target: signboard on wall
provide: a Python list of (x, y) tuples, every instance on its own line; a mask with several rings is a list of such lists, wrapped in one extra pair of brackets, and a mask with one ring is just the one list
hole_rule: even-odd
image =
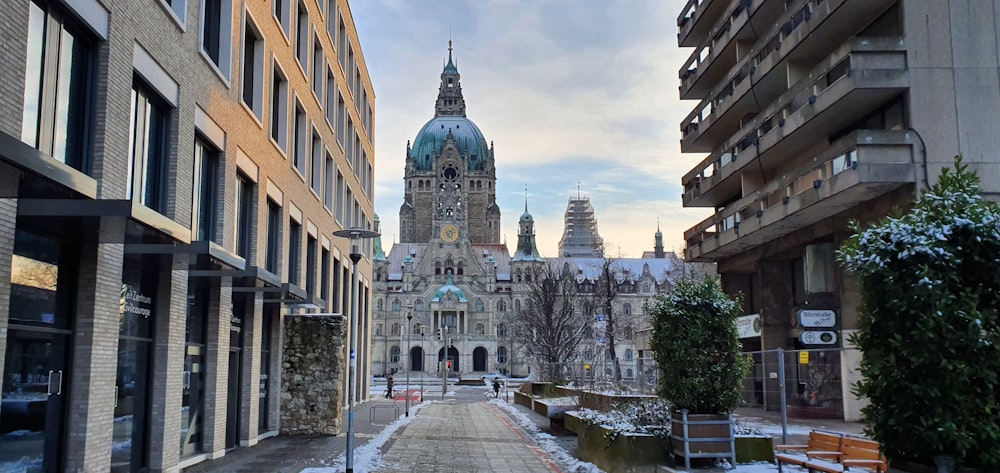
[(836, 317), (834, 311), (830, 310), (808, 310), (804, 309), (798, 311), (798, 317), (800, 326), (806, 328), (828, 328), (835, 327), (836, 323)]
[(749, 315), (741, 316), (737, 318), (737, 330), (740, 338), (742, 339), (746, 338), (761, 337), (762, 323), (760, 314), (751, 314)]
[(803, 331), (800, 335), (800, 342), (805, 345), (832, 345), (837, 343), (837, 336), (836, 332), (830, 331)]

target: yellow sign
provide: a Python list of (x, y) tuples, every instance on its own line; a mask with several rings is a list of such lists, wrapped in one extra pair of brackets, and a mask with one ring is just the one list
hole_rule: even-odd
[(799, 363), (802, 364), (808, 364), (809, 362), (809, 352), (805, 351), (801, 351), (800, 353), (799, 351)]
[(589, 364), (585, 364), (584, 367), (585, 370), (589, 370), (591, 367), (591, 365)]

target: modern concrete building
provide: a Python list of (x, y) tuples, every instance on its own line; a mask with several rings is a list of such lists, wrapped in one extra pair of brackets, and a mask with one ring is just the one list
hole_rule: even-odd
[[(835, 250), (849, 235), (848, 221), (870, 222), (886, 215), (894, 207), (907, 207), (960, 152), (982, 178), (985, 193), (1000, 194), (1000, 137), (993, 122), (1000, 111), (1000, 90), (997, 1), (928, 0), (689, 0), (678, 17), (678, 45), (691, 48), (690, 57), (680, 70), (680, 98), (698, 101), (682, 124), (681, 152), (707, 155), (683, 178), (685, 206), (713, 208), (713, 214), (685, 232), (687, 260), (716, 262), (727, 292), (743, 292), (745, 314), (758, 314), (763, 322), (759, 336), (744, 339), (745, 350), (849, 347), (848, 337), (858, 326), (859, 293), (856, 282), (835, 263)], [(836, 370), (826, 380), (834, 389), (809, 388), (810, 373), (797, 369), (788, 394), (793, 398), (817, 391), (827, 398), (808, 401), (830, 407), (846, 420), (858, 419), (860, 404), (849, 391), (857, 375), (858, 351), (830, 352)], [(777, 381), (757, 373), (763, 380), (756, 393), (768, 408), (777, 408)]]
[[(353, 293), (358, 295), (360, 341), (369, 340), (370, 258), (361, 259), (359, 285), (350, 287), (349, 243), (331, 234), (346, 227), (372, 228), (374, 94), (346, 0), (238, 1), (227, 0), (11, 0), (0, 10), (3, 68), (0, 72), (0, 319), (0, 352), (3, 363), (0, 414), (0, 471), (176, 471), (277, 434), (296, 419), (281, 407), (295, 398), (282, 364), (288, 344), (283, 327), (303, 311), (346, 312)], [(337, 422), (346, 378), (330, 381), (330, 415)], [(342, 359), (344, 340), (333, 338), (306, 348)], [(367, 398), (368, 371), (358, 372), (357, 399)], [(368, 367), (369, 347), (359, 343), (360, 367)]]

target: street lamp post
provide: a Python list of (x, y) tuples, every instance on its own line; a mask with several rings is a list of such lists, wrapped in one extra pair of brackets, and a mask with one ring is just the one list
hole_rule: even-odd
[(355, 349), (358, 311), (358, 279), (357, 266), (362, 257), (360, 246), (361, 241), (379, 236), (378, 232), (355, 227), (348, 229), (344, 229), (333, 232), (334, 236), (350, 239), (351, 248), (349, 256), (352, 264), (351, 299), (350, 308), (348, 378), (348, 394), (347, 398), (348, 412), (348, 423), (346, 443), (346, 473), (353, 473), (353, 442), (354, 438), (353, 419), (353, 410), (355, 383), (356, 353)]
[(406, 317), (407, 321), (406, 327), (407, 341), (406, 339), (407, 353), (406, 380), (405, 403), (405, 416), (408, 417), (409, 415), (410, 397), (409, 392), (410, 372), (412, 365), (410, 349), (411, 339), (410, 337), (412, 329), (411, 325), (413, 304), (409, 304), (407, 307), (407, 315)]

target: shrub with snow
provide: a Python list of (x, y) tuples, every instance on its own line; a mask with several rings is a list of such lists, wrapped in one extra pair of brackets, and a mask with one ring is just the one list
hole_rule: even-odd
[(607, 413), (585, 408), (573, 412), (576, 416), (606, 427), (610, 430), (608, 441), (612, 440), (619, 435), (628, 433), (649, 434), (664, 437), (668, 436), (670, 431), (670, 406), (664, 399), (651, 398), (646, 400), (616, 404)]
[(892, 216), (864, 230), (854, 223), (854, 233), (837, 254), (842, 264), (859, 276), (862, 300), (859, 328), (854, 341), (863, 352), (861, 371), (863, 378), (855, 387), (856, 393), (871, 400), (863, 410), (868, 434), (881, 443), (888, 458), (929, 463), (934, 455), (952, 455), (962, 464), (1000, 472), (1000, 338), (1000, 206), (980, 197), (979, 178), (957, 157), (954, 170), (944, 169), (937, 183), (917, 200), (915, 207), (904, 215)]

